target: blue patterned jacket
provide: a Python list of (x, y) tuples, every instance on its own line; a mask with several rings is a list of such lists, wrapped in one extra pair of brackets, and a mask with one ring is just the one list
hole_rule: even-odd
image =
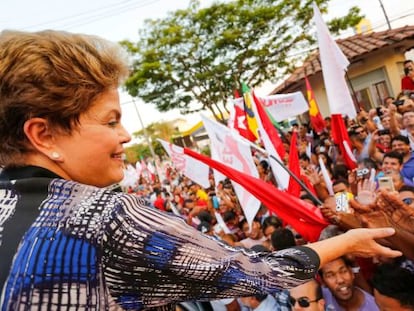
[(319, 266), (319, 258), (314, 251), (306, 247), (298, 247), (265, 255), (259, 254), (240, 248), (233, 248), (200, 233), (175, 216), (147, 207), (142, 199), (136, 196), (81, 184), (61, 179), (45, 169), (36, 166), (2, 171), (0, 186), (0, 268), (1, 310), (143, 310), (171, 305), (181, 301), (208, 300), (265, 293), (277, 293), (281, 289), (295, 286), (314, 276)]

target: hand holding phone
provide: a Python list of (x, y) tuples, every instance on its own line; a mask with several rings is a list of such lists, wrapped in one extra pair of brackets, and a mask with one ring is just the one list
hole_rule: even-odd
[(346, 193), (344, 192), (340, 192), (335, 194), (336, 206), (336, 211), (339, 212), (343, 212), (348, 213), (349, 211), (349, 206), (348, 197)]
[(394, 184), (392, 178), (388, 176), (383, 176), (385, 177), (379, 177), (378, 179), (379, 189), (386, 189), (390, 191), (395, 191), (395, 189)]

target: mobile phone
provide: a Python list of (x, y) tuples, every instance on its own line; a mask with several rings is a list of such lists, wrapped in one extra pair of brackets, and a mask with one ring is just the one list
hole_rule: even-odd
[(382, 107), (376, 107), (376, 111), (378, 116), (381, 117), (383, 114)]
[(388, 189), (390, 191), (395, 191), (395, 189), (393, 181), (391, 177), (386, 176), (384, 177), (379, 177), (378, 179), (379, 189)]
[(384, 135), (390, 135), (390, 131), (387, 129), (383, 129), (378, 131), (378, 135), (381, 135), (379, 136)]
[(406, 102), (403, 100), (397, 100), (392, 103), (396, 106), (400, 106), (404, 104)]
[(346, 193), (342, 192), (335, 194), (336, 206), (336, 211), (339, 212), (343, 212), (347, 213), (349, 212), (349, 208), (348, 197)]

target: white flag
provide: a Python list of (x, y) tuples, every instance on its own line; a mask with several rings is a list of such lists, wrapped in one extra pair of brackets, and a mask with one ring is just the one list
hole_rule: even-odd
[[(259, 177), (258, 172), (252, 156), (250, 146), (237, 138), (235, 133), (231, 132), (230, 129), (225, 126), (202, 115), (201, 116), (202, 120), (211, 142), (211, 149), (212, 159), (222, 162), (232, 168), (255, 177)], [(247, 221), (250, 226), (260, 207), (260, 201), (257, 199), (236, 182), (232, 181), (234, 189), (244, 213)]]
[(136, 171), (136, 170), (132, 164), (128, 164), (124, 169), (124, 176), (123, 180), (119, 183), (122, 187), (133, 187), (137, 185), (139, 177)]
[(294, 117), (303, 113), (309, 110), (309, 106), (301, 92), (293, 92), (295, 93), (281, 94), (277, 94), (264, 97), (259, 97), (263, 105), (266, 109), (276, 121), (280, 122), (289, 118)]
[(158, 139), (170, 157), (176, 169), (189, 178), (193, 181), (200, 185), (204, 188), (210, 188), (209, 177), (209, 166), (189, 156), (184, 154), (183, 148), (167, 142), (161, 139)]
[(327, 170), (321, 157), (319, 157), (318, 160), (323, 178), (324, 178), (325, 184), (329, 194), (332, 196), (334, 195), (333, 186), (332, 180), (330, 178)]
[(314, 15), (313, 19), (316, 25), (321, 65), (329, 105), (331, 114), (345, 114), (352, 119), (356, 117), (356, 110), (344, 77), (346, 71), (349, 64), (348, 60), (337, 45), (333, 38), (332, 38), (326, 25), (323, 20), (320, 12), (315, 2), (313, 4)]

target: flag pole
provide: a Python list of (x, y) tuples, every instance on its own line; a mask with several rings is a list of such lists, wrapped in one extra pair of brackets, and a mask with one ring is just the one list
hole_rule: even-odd
[(283, 164), (283, 162), (278, 159), (274, 156), (273, 155), (269, 155), (269, 156), (285, 169), (288, 173), (302, 188), (318, 205), (322, 205), (323, 204), (306, 186), (300, 179)]
[(271, 159), (275, 161), (287, 171), (287, 172), (301, 187), (317, 204), (317, 205), (321, 205), (323, 204), (306, 186), (293, 172), (286, 167), (286, 165), (276, 157), (272, 155), (267, 153), (267, 151), (246, 139), (242, 138), (244, 137), (238, 137), (240, 138), (247, 143), (253, 148), (254, 148), (264, 154), (268, 154), (268, 155)]
[(350, 87), (351, 87), (352, 95), (352, 96), (354, 100), (354, 105), (358, 113), (361, 111), (360, 105), (359, 105), (355, 90), (354, 89), (353, 85), (350, 79), (347, 71), (345, 71), (345, 76)]

